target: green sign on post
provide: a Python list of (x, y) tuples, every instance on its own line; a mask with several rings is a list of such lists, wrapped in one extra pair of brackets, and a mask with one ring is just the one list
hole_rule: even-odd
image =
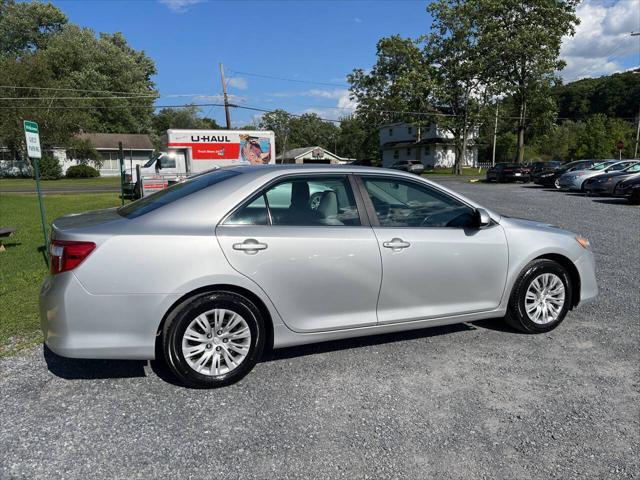
[(24, 120), (23, 124), (25, 133), (28, 157), (32, 159), (35, 173), (36, 187), (38, 197), (42, 227), (44, 239), (44, 251), (47, 264), (49, 264), (48, 238), (46, 226), (46, 219), (40, 183), (39, 160), (42, 156), (39, 138), (39, 127), (36, 122)]

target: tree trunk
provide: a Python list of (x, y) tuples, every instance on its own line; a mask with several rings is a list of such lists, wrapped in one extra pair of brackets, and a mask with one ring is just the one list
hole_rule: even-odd
[(519, 118), (517, 134), (517, 143), (516, 162), (520, 164), (524, 163), (525, 136), (526, 116), (526, 102), (523, 95), (521, 99), (520, 115)]

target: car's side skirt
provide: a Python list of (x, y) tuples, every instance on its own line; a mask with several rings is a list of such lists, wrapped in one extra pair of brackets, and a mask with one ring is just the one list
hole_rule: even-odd
[(274, 349), (307, 344), (350, 338), (359, 337), (426, 328), (474, 321), (491, 318), (503, 317), (507, 310), (503, 308), (490, 311), (446, 317), (378, 325), (366, 327), (309, 333), (295, 333), (283, 325), (274, 326)]

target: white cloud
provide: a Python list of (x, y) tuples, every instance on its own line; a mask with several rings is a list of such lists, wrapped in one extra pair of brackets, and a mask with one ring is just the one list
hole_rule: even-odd
[(171, 10), (178, 13), (182, 13), (186, 11), (191, 6), (201, 2), (204, 0), (159, 0), (160, 3), (165, 5)]
[(347, 90), (346, 93), (339, 98), (338, 103), (338, 107), (344, 110), (345, 113), (350, 114), (354, 112), (357, 106), (357, 101), (351, 99)]
[(561, 58), (565, 60), (567, 65), (560, 73), (566, 82), (586, 77), (594, 77), (624, 70), (622, 59), (630, 57), (633, 62), (640, 63), (640, 37), (631, 37), (630, 32), (640, 30), (640, 16), (638, 12), (638, 3), (633, 0), (620, 0), (616, 3), (607, 5), (595, 0), (587, 0), (578, 7), (576, 12), (582, 23), (577, 26), (575, 37), (564, 37), (561, 52)]
[(248, 83), (246, 79), (241, 77), (230, 77), (227, 82), (228, 86), (236, 88), (242, 90), (244, 90), (248, 88)]
[(357, 17), (354, 18), (355, 23), (363, 23), (363, 20), (361, 18)]

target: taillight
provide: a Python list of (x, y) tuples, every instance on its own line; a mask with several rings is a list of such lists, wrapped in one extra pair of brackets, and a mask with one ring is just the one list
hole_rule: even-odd
[(50, 270), (51, 274), (56, 274), (72, 270), (85, 260), (96, 247), (95, 243), (91, 242), (77, 241), (72, 241), (52, 240), (50, 247)]

